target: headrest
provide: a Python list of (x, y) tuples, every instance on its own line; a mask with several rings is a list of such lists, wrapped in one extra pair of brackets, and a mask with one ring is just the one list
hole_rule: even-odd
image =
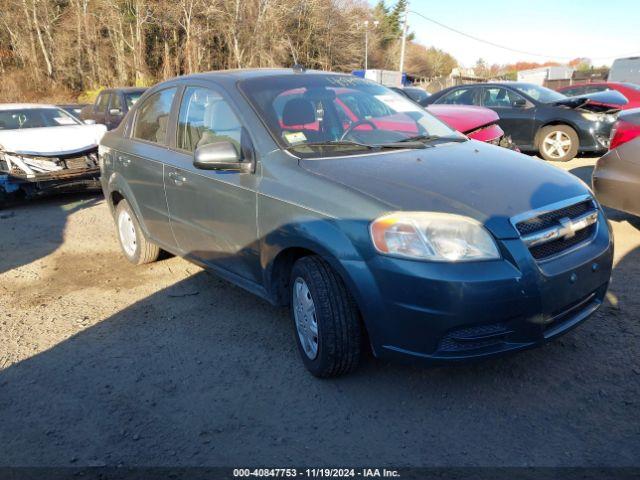
[(283, 110), (283, 115), (282, 119), (285, 126), (302, 125), (313, 123), (316, 121), (315, 110), (313, 103), (307, 99), (299, 98), (294, 98), (287, 101)]
[(226, 101), (219, 100), (207, 107), (207, 111), (205, 115), (206, 123), (207, 125), (211, 126), (214, 131), (219, 132), (224, 131), (239, 130), (241, 127), (236, 115)]

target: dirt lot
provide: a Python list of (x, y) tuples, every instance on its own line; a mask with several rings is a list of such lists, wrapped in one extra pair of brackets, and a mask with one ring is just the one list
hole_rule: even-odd
[[(634, 466), (640, 457), (640, 298), (640, 220), (611, 211), (616, 238), (616, 264), (608, 303), (584, 325), (544, 348), (478, 364), (444, 368), (403, 366), (367, 359), (354, 376), (322, 382), (309, 376), (298, 359), (287, 314), (176, 257), (143, 267), (131, 267), (119, 253), (113, 223), (103, 199), (84, 195), (31, 202), (0, 212), (0, 465), (187, 465), (228, 466), (263, 465), (399, 465)], [(562, 166), (587, 179), (594, 159), (581, 159)]]

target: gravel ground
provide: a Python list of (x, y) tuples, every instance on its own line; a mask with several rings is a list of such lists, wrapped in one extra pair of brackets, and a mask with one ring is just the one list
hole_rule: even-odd
[[(640, 341), (638, 283), (640, 276), (640, 220), (611, 211), (616, 238), (615, 268), (608, 303), (584, 325), (543, 348), (472, 365), (432, 368), (387, 364), (369, 357), (353, 376), (323, 382), (308, 375), (297, 356), (287, 314), (177, 257), (142, 267), (131, 267), (119, 253), (113, 223), (103, 199), (84, 195), (36, 201), (0, 212), (0, 465), (160, 465), (183, 466), (307, 465), (528, 466), (637, 466), (640, 455)], [(579, 159), (561, 166), (586, 179), (595, 159)]]

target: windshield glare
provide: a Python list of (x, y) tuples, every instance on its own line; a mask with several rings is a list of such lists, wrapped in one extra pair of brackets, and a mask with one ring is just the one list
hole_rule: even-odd
[(284, 147), (306, 157), (356, 153), (369, 146), (392, 144), (415, 137), (454, 137), (465, 138), (405, 97), (378, 84), (355, 77), (321, 74), (302, 74), (249, 79), (240, 82), (239, 87), (260, 115), (278, 142)]
[(77, 125), (81, 123), (71, 115), (61, 109), (55, 108), (28, 108), (24, 109), (0, 110), (0, 130), (5, 130), (35, 128)]
[(567, 96), (561, 93), (555, 91), (548, 88), (533, 84), (517, 84), (513, 87), (519, 91), (542, 103), (550, 103), (562, 100), (567, 98)]

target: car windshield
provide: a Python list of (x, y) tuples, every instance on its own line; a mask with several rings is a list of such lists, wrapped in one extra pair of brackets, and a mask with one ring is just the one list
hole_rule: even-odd
[(125, 93), (125, 99), (128, 109), (131, 109), (133, 105), (137, 102), (144, 92), (134, 92), (130, 93)]
[(0, 130), (6, 130), (36, 128), (75, 125), (81, 124), (81, 122), (63, 110), (58, 108), (26, 108), (20, 109), (0, 110)]
[(416, 142), (421, 142), (420, 147), (424, 147), (424, 143), (444, 139), (462, 141), (466, 138), (458, 133), (405, 97), (374, 82), (344, 75), (316, 74), (297, 74), (246, 79), (240, 82), (239, 87), (262, 118), (277, 141), (282, 147), (303, 157), (313, 157), (352, 154), (376, 148), (416, 148)]
[(519, 91), (542, 103), (550, 103), (563, 100), (567, 98), (567, 96), (561, 93), (555, 91), (548, 88), (533, 84), (514, 84), (513, 87)]

